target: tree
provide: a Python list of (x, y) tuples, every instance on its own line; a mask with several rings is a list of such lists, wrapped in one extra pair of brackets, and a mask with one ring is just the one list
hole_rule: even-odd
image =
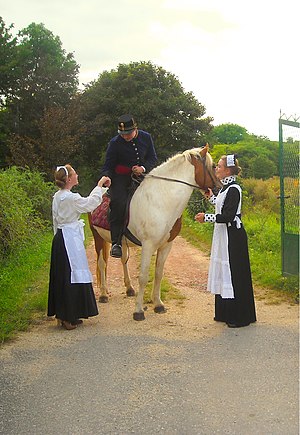
[(70, 99), (77, 90), (78, 82), (77, 78), (79, 67), (73, 58), (73, 53), (66, 53), (63, 49), (59, 37), (55, 37), (51, 31), (47, 30), (43, 24), (38, 24), (32, 23), (26, 28), (20, 31), (18, 35), (18, 43), (15, 49), (15, 59), (17, 75), (13, 92), (7, 96), (7, 105), (13, 117), (12, 130), (19, 135), (29, 136), (33, 138), (37, 138), (37, 124), (43, 115), (45, 110), (50, 107), (59, 106), (66, 107), (69, 103)]
[(14, 25), (6, 26), (1, 16), (0, 18), (0, 105), (3, 105), (5, 103), (5, 99), (11, 94), (16, 78), (16, 61), (15, 57), (16, 51), (16, 38), (12, 37), (11, 31)]
[(106, 71), (101, 74), (98, 79), (87, 86), (82, 96), (82, 113), (87, 125), (87, 130), (85, 142), (86, 146), (86, 157), (89, 162), (97, 158), (96, 166), (99, 170), (100, 164), (99, 160), (103, 159), (109, 139), (116, 134), (117, 118), (124, 113), (131, 113), (136, 119), (140, 128), (150, 132), (154, 140), (158, 155), (160, 161), (180, 151), (197, 146), (205, 140), (205, 136), (211, 129), (212, 117), (204, 118), (205, 107), (199, 103), (191, 92), (185, 92), (179, 80), (172, 74), (160, 67), (154, 65), (150, 62), (133, 62), (126, 65), (121, 63), (116, 70)]
[(222, 155), (231, 154), (236, 154), (242, 169), (242, 176), (245, 178), (253, 177), (257, 178), (266, 179), (279, 174), (279, 149), (278, 142), (271, 141), (254, 135), (248, 135), (247, 139), (234, 144), (215, 144), (211, 153), (213, 158), (216, 163)]
[(272, 177), (276, 174), (276, 166), (268, 157), (264, 155), (259, 155), (261, 156), (256, 156), (249, 160), (249, 168), (248, 172), (250, 173), (247, 175), (257, 179), (261, 179), (265, 180)]
[(78, 158), (81, 153), (81, 136), (84, 132), (85, 128), (79, 112), (80, 107), (75, 98), (67, 108), (60, 106), (52, 107), (46, 110), (42, 118), (37, 125), (37, 129), (39, 138), (37, 139), (28, 136), (12, 135), (10, 139), (10, 144), (11, 156), (8, 163), (15, 165), (25, 167), (45, 173), (48, 179), (52, 180), (55, 167), (59, 164), (65, 164), (70, 161), (77, 169), (79, 163)]
[(0, 19), (0, 167), (5, 167), (5, 161), (8, 150), (7, 140), (10, 132), (10, 119), (8, 111), (5, 105), (7, 99), (12, 93), (17, 75), (16, 60), (15, 56), (16, 52), (16, 38), (12, 37), (11, 31), (14, 25), (6, 26), (1, 16)]
[(227, 124), (222, 124), (215, 127), (214, 128), (212, 132), (213, 141), (216, 143), (230, 144), (234, 144), (247, 138), (248, 134), (247, 130), (243, 127), (236, 124), (226, 123)]

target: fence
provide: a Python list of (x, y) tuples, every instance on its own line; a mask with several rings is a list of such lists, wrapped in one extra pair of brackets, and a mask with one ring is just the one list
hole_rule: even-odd
[(283, 114), (279, 119), (279, 126), (280, 186), (281, 220), (281, 239), (282, 261), (282, 274), (286, 276), (299, 274), (299, 155), (300, 127), (299, 118), (293, 117), (288, 118)]

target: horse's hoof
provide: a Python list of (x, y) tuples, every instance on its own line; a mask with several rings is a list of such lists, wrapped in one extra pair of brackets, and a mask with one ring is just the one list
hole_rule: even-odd
[(133, 319), (137, 321), (141, 321), (146, 319), (145, 318), (144, 312), (134, 312), (133, 315)]
[(131, 286), (128, 290), (127, 288), (126, 294), (128, 297), (132, 297), (135, 296), (135, 291)]
[(100, 296), (99, 298), (99, 302), (102, 303), (108, 303), (109, 299), (108, 296)]
[(165, 307), (163, 306), (165, 305), (158, 305), (160, 306), (156, 306), (154, 309), (154, 312), (157, 313), (165, 313), (167, 311)]

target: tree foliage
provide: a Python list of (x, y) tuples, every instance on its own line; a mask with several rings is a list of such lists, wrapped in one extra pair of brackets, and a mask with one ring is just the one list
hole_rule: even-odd
[(59, 37), (55, 36), (41, 24), (32, 23), (26, 28), (20, 31), (18, 35), (18, 42), (15, 52), (15, 56), (18, 67), (18, 73), (13, 94), (10, 98), (8, 105), (13, 116), (15, 128), (15, 133), (22, 135), (29, 135), (32, 137), (37, 137), (37, 131), (36, 127), (38, 122), (43, 115), (46, 109), (55, 106), (60, 106), (64, 107), (68, 104), (71, 97), (75, 94), (78, 84), (77, 74), (79, 68), (73, 58), (73, 54), (67, 54), (63, 49)]
[(249, 135), (245, 128), (236, 124), (224, 124), (212, 127), (212, 117), (205, 117), (206, 109), (191, 92), (186, 92), (177, 77), (163, 68), (144, 61), (121, 64), (115, 69), (101, 73), (98, 79), (88, 84), (83, 92), (78, 92), (78, 66), (71, 53), (66, 53), (59, 38), (41, 24), (33, 23), (19, 32), (16, 38), (12, 36), (13, 25), (7, 26), (0, 16), (0, 166), (11, 164), (41, 171), (51, 178), (55, 164), (72, 163), (90, 184), (96, 181), (104, 159), (108, 142), (117, 132), (117, 118), (124, 113), (132, 113), (137, 120), (139, 128), (146, 130), (152, 135), (160, 162), (177, 152), (203, 144), (208, 140), (214, 147), (212, 153), (216, 161), (222, 154), (234, 153), (238, 154), (245, 177), (267, 178), (278, 174), (278, 144), (265, 138)]
[(45, 159), (49, 162), (49, 167), (54, 168), (59, 161), (64, 164), (67, 162), (73, 162), (74, 165), (79, 163), (80, 156), (82, 155), (82, 143), (81, 138), (85, 131), (85, 126), (81, 116), (78, 98), (74, 98), (70, 103), (69, 106), (65, 108), (58, 106), (47, 110), (40, 124), (41, 142), (47, 151), (44, 155)]
[(8, 159), (10, 164), (26, 167), (46, 173), (48, 179), (52, 180), (54, 170), (57, 164), (64, 164), (71, 161), (75, 166), (78, 161), (79, 157), (82, 153), (81, 136), (85, 130), (83, 122), (80, 116), (79, 105), (75, 98), (66, 109), (60, 106), (49, 108), (44, 114), (38, 125), (38, 139), (29, 136), (13, 135), (11, 136), (9, 144), (12, 156)]
[(211, 153), (216, 163), (222, 155), (231, 154), (236, 154), (238, 158), (240, 166), (242, 167), (242, 175), (246, 178), (256, 178), (267, 179), (274, 176), (279, 175), (279, 150), (278, 143), (270, 140), (258, 137), (254, 135), (248, 135), (247, 139), (233, 144), (215, 144)]
[[(59, 109), (67, 109), (73, 97), (77, 92), (79, 67), (75, 61), (72, 53), (66, 53), (58, 36), (54, 36), (43, 24), (33, 23), (19, 32), (17, 37), (13, 38), (11, 32), (13, 25), (7, 27), (0, 17), (0, 105), (0, 165), (6, 164), (10, 153), (10, 161), (18, 165), (18, 155), (14, 155), (14, 151), (18, 150), (17, 144), (21, 145), (23, 154), (28, 156), (33, 149), (38, 149), (43, 128), (40, 124), (48, 110)], [(38, 156), (37, 164), (41, 163), (41, 156)], [(44, 163), (40, 168), (45, 169)]]
[(160, 161), (179, 151), (196, 146), (204, 140), (205, 136), (212, 128), (211, 124), (212, 118), (204, 118), (205, 112), (205, 107), (199, 103), (191, 92), (185, 92), (179, 80), (172, 74), (150, 62), (133, 62), (129, 64), (120, 64), (116, 70), (106, 71), (101, 74), (97, 80), (88, 85), (82, 97), (82, 103), (83, 115), (87, 124), (87, 131), (86, 142), (88, 146), (86, 156), (101, 159), (104, 155), (109, 139), (117, 134), (117, 118), (124, 113), (131, 113), (137, 120), (139, 128), (146, 130), (152, 135)]
[(214, 143), (235, 144), (247, 138), (248, 134), (247, 129), (239, 125), (230, 123), (225, 124), (221, 124), (215, 127), (212, 132), (212, 139)]
[(3, 104), (4, 102), (4, 98), (7, 98), (11, 95), (14, 84), (17, 77), (16, 72), (16, 65), (17, 63), (15, 53), (16, 55), (16, 38), (13, 37), (11, 32), (13, 28), (12, 24), (9, 26), (7, 28), (1, 16), (0, 18), (0, 103)]

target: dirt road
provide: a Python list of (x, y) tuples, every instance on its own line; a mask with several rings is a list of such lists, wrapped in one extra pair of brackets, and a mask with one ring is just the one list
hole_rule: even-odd
[[(149, 304), (145, 322), (133, 321), (134, 299), (125, 297), (119, 260), (111, 259), (109, 267), (109, 283), (112, 294), (109, 303), (99, 306), (100, 315), (88, 320), (74, 331), (67, 331), (57, 327), (55, 321), (43, 319), (28, 332), (20, 334), (20, 338), (0, 348), (0, 434), (114, 434), (118, 435), (137, 434), (178, 434), (182, 435), (215, 434), (281, 434), (298, 435), (298, 306), (284, 303), (267, 305), (258, 292), (256, 303), (258, 322), (248, 327), (233, 330), (213, 321), (213, 297), (205, 292), (209, 258), (193, 248), (181, 238), (177, 238), (166, 265), (165, 275), (185, 296), (183, 302), (169, 301), (166, 314), (155, 314)], [(136, 255), (132, 249), (130, 267), (133, 283), (137, 287)], [(87, 250), (91, 268), (95, 275), (95, 256), (92, 246)]]

